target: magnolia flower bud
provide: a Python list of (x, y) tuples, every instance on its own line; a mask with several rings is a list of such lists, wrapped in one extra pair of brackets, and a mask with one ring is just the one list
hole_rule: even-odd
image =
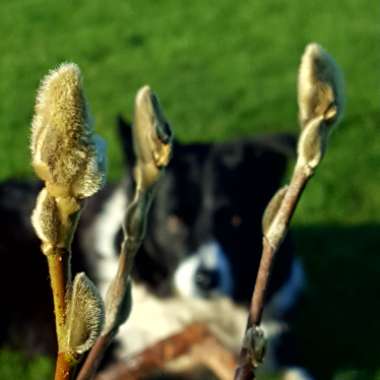
[(262, 220), (262, 227), (263, 235), (268, 239), (271, 244), (276, 244), (280, 240), (279, 237), (281, 235), (283, 227), (282, 223), (275, 224), (275, 219), (281, 206), (288, 189), (287, 185), (278, 190), (274, 195), (268, 204), (264, 212)]
[(91, 348), (100, 334), (103, 327), (105, 316), (104, 305), (96, 287), (84, 273), (80, 273), (75, 276), (71, 291), (68, 295), (65, 328), (65, 337), (66, 341), (63, 349), (65, 353), (75, 360), (79, 356)]
[(333, 124), (338, 122), (342, 115), (344, 99), (343, 90), (343, 82), (342, 75), (339, 68), (331, 56), (317, 44), (313, 43), (308, 45), (302, 58), (299, 71), (298, 84), (298, 92), (299, 118), (302, 129), (298, 144), (298, 156), (299, 164), (305, 167), (308, 167), (311, 172), (317, 167), (323, 157), (327, 144), (329, 133)]
[[(42, 189), (37, 198), (36, 206), (33, 212), (31, 220), (37, 235), (47, 249), (50, 248), (46, 245), (56, 246), (60, 239), (60, 234), (61, 226), (60, 219), (59, 210), (56, 203), (55, 198), (48, 194), (46, 188)], [(44, 249), (45, 255), (47, 253)]]
[(342, 115), (344, 99), (343, 90), (343, 80), (341, 72), (338, 66), (334, 60), (322, 47), (315, 43), (311, 43), (306, 48), (300, 64), (298, 80), (298, 94), (299, 116), (301, 128), (305, 128), (309, 121), (317, 117), (323, 117), (324, 121), (330, 124), (336, 122)]
[(159, 178), (161, 173), (161, 169), (166, 166), (169, 162), (171, 154), (171, 147), (172, 133), (168, 123), (165, 118), (157, 98), (148, 86), (145, 86), (138, 91), (135, 102), (135, 110), (133, 132), (134, 148), (137, 156), (136, 179), (138, 186), (145, 188), (151, 187)]
[(106, 318), (102, 334), (103, 335), (107, 334), (111, 331), (118, 328), (119, 326), (127, 320), (130, 314), (132, 306), (131, 283), (129, 279), (125, 284), (124, 281), (118, 281), (117, 277), (111, 282), (106, 294), (105, 301)]
[(251, 363), (253, 368), (257, 368), (263, 361), (265, 354), (267, 342), (263, 329), (259, 326), (251, 326), (246, 332), (243, 343), (243, 347), (244, 347), (248, 350), (250, 359), (251, 359)]
[(49, 193), (56, 197), (72, 197), (80, 199), (92, 195), (101, 188), (105, 181), (104, 164), (104, 155), (99, 150), (93, 135), (92, 126), (87, 104), (83, 93), (81, 76), (78, 66), (68, 63), (51, 72), (45, 77), (40, 86), (35, 107), (35, 113), (32, 124), (32, 136), (31, 140), (32, 162), (35, 171), (40, 178), (45, 181)]

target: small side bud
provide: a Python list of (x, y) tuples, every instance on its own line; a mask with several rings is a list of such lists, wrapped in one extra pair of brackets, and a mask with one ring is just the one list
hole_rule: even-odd
[(135, 102), (135, 110), (133, 130), (133, 135), (134, 147), (137, 158), (136, 173), (136, 181), (139, 187), (150, 188), (159, 178), (161, 174), (161, 169), (168, 165), (171, 155), (171, 147), (172, 133), (168, 123), (164, 115), (156, 96), (147, 85), (138, 91)]
[(115, 279), (110, 285), (107, 291), (105, 299), (106, 321), (102, 332), (102, 336), (117, 328), (125, 322), (128, 318), (130, 314), (132, 306), (131, 283), (128, 281), (125, 288), (120, 288), (120, 282)]
[(312, 119), (322, 117), (327, 124), (332, 124), (338, 121), (342, 115), (344, 103), (343, 87), (343, 80), (341, 72), (338, 66), (332, 57), (319, 45), (315, 43), (310, 43), (306, 48), (300, 64), (298, 80), (298, 94), (299, 116), (301, 128), (305, 128)]
[(243, 343), (243, 347), (248, 350), (250, 359), (252, 363), (253, 368), (257, 368), (263, 362), (266, 350), (266, 345), (267, 343), (263, 329), (259, 326), (251, 326), (246, 332)]
[(288, 186), (283, 187), (277, 191), (268, 204), (264, 212), (264, 214), (262, 220), (262, 225), (263, 235), (266, 237), (280, 207), (288, 189)]
[(68, 295), (65, 329), (65, 337), (66, 341), (64, 347), (64, 351), (71, 360), (77, 360), (79, 356), (91, 348), (102, 331), (105, 316), (104, 305), (96, 287), (84, 273), (80, 273), (75, 276), (71, 291)]
[(43, 244), (43, 253), (48, 254), (50, 250), (49, 247), (57, 245), (60, 240), (60, 228), (61, 224), (60, 219), (59, 210), (56, 203), (55, 198), (50, 195), (44, 187), (38, 195), (35, 207), (32, 214), (31, 221), (37, 235)]
[(319, 164), (325, 152), (327, 144), (328, 134), (328, 127), (322, 117), (320, 117), (312, 120), (302, 132), (299, 139), (298, 146), (298, 158), (301, 162), (305, 164), (311, 169), (315, 169)]
[(32, 124), (32, 136), (31, 141), (32, 165), (37, 175), (46, 182), (46, 186), (50, 194), (56, 197), (68, 197), (83, 198), (91, 195), (101, 188), (105, 180), (104, 170), (99, 163), (105, 158), (98, 158), (99, 152), (93, 137), (92, 124), (86, 100), (83, 91), (80, 70), (74, 63), (63, 64), (56, 70), (50, 72), (44, 79), (39, 87), (35, 108), (35, 113)]

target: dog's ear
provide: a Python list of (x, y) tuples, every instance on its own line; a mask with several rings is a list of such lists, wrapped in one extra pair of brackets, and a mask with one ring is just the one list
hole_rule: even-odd
[(123, 153), (124, 159), (128, 167), (132, 168), (135, 164), (136, 160), (133, 144), (132, 131), (132, 123), (128, 120), (124, 119), (120, 113), (117, 117), (117, 121), (118, 133)]
[(256, 136), (255, 140), (263, 147), (275, 153), (281, 154), (287, 158), (296, 158), (297, 144), (298, 138), (295, 134), (289, 133), (274, 133), (272, 134), (268, 134), (260, 135)]

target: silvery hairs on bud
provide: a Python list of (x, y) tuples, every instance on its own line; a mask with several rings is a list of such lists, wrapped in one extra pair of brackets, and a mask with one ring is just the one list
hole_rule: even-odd
[(73, 356), (79, 355), (85, 352), (91, 348), (100, 334), (104, 324), (105, 314), (103, 302), (96, 287), (84, 273), (80, 273), (75, 276), (72, 288), (68, 295), (65, 326), (66, 334), (66, 343), (65, 352)]
[(35, 108), (35, 113), (32, 124), (32, 136), (31, 140), (32, 164), (38, 176), (45, 181), (50, 194), (56, 197), (72, 197), (80, 199), (91, 195), (101, 188), (105, 181), (104, 158), (104, 143), (100, 142), (100, 138), (94, 138), (88, 106), (83, 92), (81, 74), (78, 66), (72, 63), (64, 63), (50, 73), (43, 79), (38, 92)]
[(33, 226), (37, 235), (41, 241), (45, 244), (56, 245), (60, 240), (60, 227), (61, 225), (59, 211), (54, 197), (52, 197), (47, 191), (44, 187), (40, 192), (37, 198), (36, 205), (31, 218)]
[(301, 60), (298, 79), (298, 94), (299, 116), (300, 123), (302, 129), (306, 126), (310, 120), (319, 117), (323, 117), (326, 122), (337, 122), (342, 115), (344, 103), (344, 93), (343, 76), (338, 66), (333, 58), (319, 45), (315, 43), (310, 43), (307, 46)]

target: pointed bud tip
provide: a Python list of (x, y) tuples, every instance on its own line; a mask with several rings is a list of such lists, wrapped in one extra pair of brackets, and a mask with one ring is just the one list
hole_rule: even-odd
[(335, 61), (330, 54), (317, 43), (309, 43), (306, 47), (300, 63), (298, 82), (298, 99), (301, 127), (304, 128), (309, 121), (316, 117), (323, 116), (326, 122), (330, 124), (336, 123), (342, 115), (344, 102), (343, 87), (343, 80), (341, 71)]
[(144, 102), (151, 101), (151, 97), (153, 96), (153, 93), (149, 85), (143, 85), (138, 91), (136, 97), (136, 105), (140, 105)]

